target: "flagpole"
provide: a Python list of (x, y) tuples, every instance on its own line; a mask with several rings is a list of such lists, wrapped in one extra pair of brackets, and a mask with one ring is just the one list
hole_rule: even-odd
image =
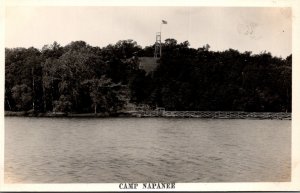
[(158, 58), (156, 57), (158, 57), (158, 53), (160, 58), (162, 54), (162, 26), (163, 24), (167, 24), (167, 21), (163, 20), (161, 20), (160, 27), (160, 31), (156, 33), (156, 39), (155, 48), (155, 52), (154, 57)]
[(163, 24), (161, 21), (160, 28), (160, 40), (161, 38), (160, 45), (160, 58), (162, 54), (162, 42), (161, 44), (162, 40), (162, 24)]
[(162, 23), (161, 21), (160, 28), (160, 34), (162, 30)]

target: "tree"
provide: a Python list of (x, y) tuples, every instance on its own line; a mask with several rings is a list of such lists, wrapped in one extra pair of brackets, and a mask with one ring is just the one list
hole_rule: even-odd
[(22, 85), (17, 85), (13, 87), (11, 91), (12, 91), (12, 96), (15, 101), (16, 106), (17, 110), (28, 110), (32, 108), (31, 103), (32, 105), (32, 91), (30, 87), (25, 84), (20, 84)]
[(58, 98), (60, 99), (56, 101), (54, 101), (54, 106), (53, 111), (56, 112), (65, 112), (67, 113), (72, 111), (72, 103), (70, 97), (71, 99), (70, 95), (62, 95)]
[(169, 37), (163, 44), (163, 53), (155, 70), (147, 74), (139, 68), (139, 62), (138, 57), (143, 56), (153, 57), (154, 44), (142, 49), (134, 40), (120, 40), (115, 44), (111, 44), (103, 48), (90, 46), (85, 41), (75, 41), (63, 47), (56, 42), (50, 45), (45, 45), (41, 51), (34, 48), (21, 48), (5, 49), (5, 110), (11, 110), (26, 111), (32, 109), (36, 112), (54, 111), (84, 113), (99, 112), (112, 114), (122, 110), (128, 101), (140, 105), (146, 104), (153, 107), (160, 106), (170, 110), (221, 110), (258, 111), (291, 111), (292, 54), (284, 59), (272, 56), (270, 52), (262, 52), (256, 55), (249, 52), (242, 53), (231, 48), (224, 51), (210, 51), (210, 46), (207, 44), (197, 49), (189, 48), (189, 41), (179, 42)]
[(82, 82), (82, 85), (86, 86), (88, 88), (90, 95), (94, 112), (96, 115), (99, 111), (102, 112), (110, 112), (108, 113), (116, 112), (124, 107), (125, 101), (128, 96), (124, 97), (125, 92), (121, 90), (122, 86), (118, 84), (113, 83), (110, 79), (103, 76), (99, 79), (92, 79)]

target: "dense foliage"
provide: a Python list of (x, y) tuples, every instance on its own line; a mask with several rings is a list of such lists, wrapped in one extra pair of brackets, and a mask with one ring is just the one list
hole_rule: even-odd
[(191, 110), (270, 111), (291, 111), (291, 84), (292, 56), (282, 59), (265, 52), (255, 55), (250, 52), (241, 53), (236, 50), (231, 49), (221, 52), (209, 51), (209, 44), (197, 49), (190, 48), (187, 41), (180, 43), (173, 39), (167, 39), (163, 45), (163, 54), (159, 61), (158, 67), (150, 74), (139, 68), (139, 57), (144, 56), (153, 57), (154, 46), (142, 48), (133, 40), (124, 40), (102, 48), (91, 46), (82, 41), (73, 42), (63, 47), (55, 42), (51, 45), (46, 45), (40, 50), (33, 48), (14, 48), (5, 50), (5, 110), (12, 111), (88, 113), (95, 112), (115, 113), (124, 109), (128, 103), (153, 107), (164, 107), (168, 110)]

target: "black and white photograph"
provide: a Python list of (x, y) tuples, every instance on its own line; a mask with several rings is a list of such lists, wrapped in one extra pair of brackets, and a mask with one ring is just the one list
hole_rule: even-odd
[(75, 191), (82, 190), (144, 191), (163, 190), (173, 191), (186, 190), (237, 190), (232, 184), (241, 185), (239, 190), (300, 190), (299, 154), (294, 148), (298, 148), (299, 126), (296, 115), (298, 108), (295, 96), (299, 96), (299, 84), (295, 80), (299, 71), (299, 49), (296, 44), (299, 28), (299, 2), (291, 0), (256, 1), (244, 5), (239, 1), (211, 4), (163, 4), (133, 4), (95, 3), (57, 3), (51, 4), (48, 0), (38, 2), (13, 0), (2, 2), (3, 39), (2, 90), (2, 140), (1, 146), (3, 166), (1, 170), (3, 191), (20, 190), (36, 190), (41, 191), (57, 187)]

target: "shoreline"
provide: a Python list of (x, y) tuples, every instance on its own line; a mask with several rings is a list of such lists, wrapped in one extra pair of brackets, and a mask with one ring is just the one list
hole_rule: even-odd
[(22, 112), (5, 111), (5, 117), (57, 117), (78, 118), (110, 118), (114, 117), (143, 118), (151, 118), (151, 117), (155, 118), (159, 117), (166, 118), (189, 118), (212, 119), (266, 119), (287, 120), (291, 120), (291, 112), (254, 112), (232, 111), (159, 111), (153, 110), (155, 111), (134, 111), (120, 112), (112, 114), (106, 113), (96, 113), (98, 114), (90, 113), (54, 113), (50, 112), (46, 113), (35, 113), (22, 111)]

